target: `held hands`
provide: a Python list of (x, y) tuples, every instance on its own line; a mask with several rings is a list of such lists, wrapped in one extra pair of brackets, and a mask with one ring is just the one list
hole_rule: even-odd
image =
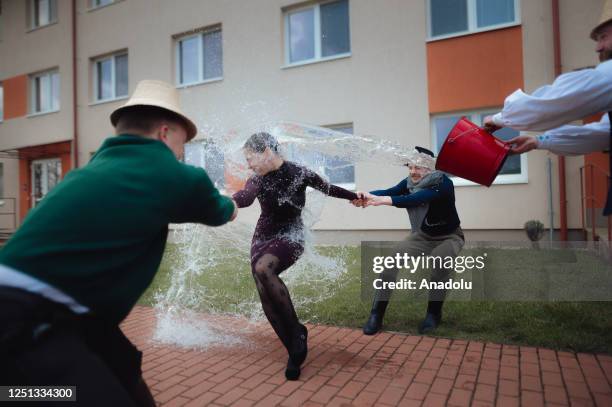
[(355, 206), (364, 208), (368, 206), (372, 206), (391, 205), (392, 201), (391, 202), (391, 197), (385, 196), (376, 196), (366, 192), (357, 191), (356, 193), (359, 198), (350, 202)]
[(366, 192), (356, 191), (356, 195), (358, 196), (358, 199), (352, 200), (351, 202), (354, 206), (359, 207), (363, 207), (361, 208), (368, 206), (366, 205), (368, 198), (370, 194)]

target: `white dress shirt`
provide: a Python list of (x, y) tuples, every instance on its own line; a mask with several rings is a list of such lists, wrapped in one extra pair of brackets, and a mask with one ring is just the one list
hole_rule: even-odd
[(549, 131), (538, 137), (541, 149), (546, 149), (559, 154), (582, 154), (606, 149), (609, 145), (610, 125), (606, 114), (600, 122), (581, 126), (562, 125), (595, 114), (612, 110), (612, 60), (601, 63), (595, 68), (581, 70), (560, 75), (552, 84), (541, 87), (529, 95), (519, 89), (507, 97), (502, 111), (493, 116), (494, 123), (501, 126), (527, 131)]
[(608, 114), (604, 114), (600, 121), (581, 126), (579, 125), (566, 125), (548, 131), (541, 135), (537, 136), (538, 142), (538, 149), (544, 149), (560, 155), (578, 155), (591, 153), (597, 151), (603, 151), (609, 149), (610, 123)]

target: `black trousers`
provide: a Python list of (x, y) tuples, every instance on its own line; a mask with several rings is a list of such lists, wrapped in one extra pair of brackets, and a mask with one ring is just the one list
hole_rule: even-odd
[(0, 286), (0, 385), (35, 386), (76, 386), (76, 402), (53, 403), (47, 402), (38, 403), (43, 405), (90, 406), (156, 406), (153, 398), (142, 378), (141, 366), (142, 354), (125, 336), (116, 324), (112, 324), (90, 315), (77, 315), (64, 306), (23, 290)]

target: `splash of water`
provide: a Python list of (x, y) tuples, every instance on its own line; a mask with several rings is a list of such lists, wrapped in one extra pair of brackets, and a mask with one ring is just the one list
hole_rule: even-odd
[[(253, 225), (242, 221), (240, 217), (237, 221), (215, 228), (194, 224), (179, 225), (174, 232), (176, 250), (168, 260), (171, 274), (169, 288), (156, 296), (159, 325), (154, 338), (159, 341), (190, 347), (206, 347), (212, 344), (239, 344), (241, 335), (250, 329), (249, 324), (216, 326), (214, 321), (204, 321), (195, 314), (200, 311), (210, 315), (230, 315), (244, 317), (250, 322), (262, 321), (263, 314), (250, 270), (250, 238), (253, 233)], [(329, 129), (286, 122), (259, 127), (274, 135), (280, 143), (282, 156), (307, 167), (327, 178), (321, 170), (331, 166), (335, 169), (352, 166), (358, 162), (404, 165), (412, 154), (401, 146), (371, 137), (352, 135)], [(343, 281), (347, 266), (342, 258), (326, 256), (317, 249), (311, 229), (320, 218), (327, 197), (318, 191), (309, 189), (302, 215), (304, 226), (304, 252), (299, 261), (281, 275), (291, 292), (296, 311), (309, 310), (312, 305), (332, 296)], [(209, 125), (209, 137), (205, 142), (193, 143), (187, 149), (186, 159), (190, 164), (206, 168), (218, 188), (230, 194), (232, 187), (227, 179), (243, 181), (251, 175), (242, 152), (242, 147), (249, 134), (241, 131), (222, 131)]]

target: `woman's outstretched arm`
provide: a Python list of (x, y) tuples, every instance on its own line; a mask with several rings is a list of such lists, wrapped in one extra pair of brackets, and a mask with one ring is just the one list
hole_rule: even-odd
[(259, 190), (259, 183), (255, 177), (250, 177), (247, 181), (243, 189), (235, 193), (232, 197), (237, 204), (238, 208), (242, 208), (250, 206), (254, 201), (256, 197)]
[(349, 191), (343, 188), (329, 183), (322, 179), (319, 175), (314, 172), (304, 168), (306, 180), (307, 185), (322, 192), (327, 195), (332, 197), (350, 200), (355, 200), (359, 198), (355, 192)]

